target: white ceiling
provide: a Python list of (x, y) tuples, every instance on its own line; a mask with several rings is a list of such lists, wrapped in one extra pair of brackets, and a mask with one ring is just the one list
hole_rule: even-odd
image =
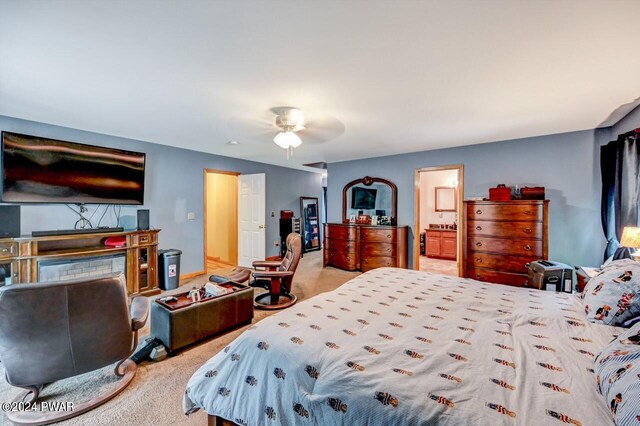
[[(0, 114), (219, 154), (294, 167), (313, 161), (337, 161), (595, 128), (603, 123), (617, 108), (640, 97), (638, 44), (640, 40), (640, 1), (426, 1), (103, 1), (0, 1)], [(312, 127), (325, 126), (324, 135), (301, 135), (304, 142), (290, 162), (272, 140), (277, 131), (270, 108), (284, 105), (298, 106), (306, 112)], [(230, 139), (240, 141), (238, 146), (225, 145)]]

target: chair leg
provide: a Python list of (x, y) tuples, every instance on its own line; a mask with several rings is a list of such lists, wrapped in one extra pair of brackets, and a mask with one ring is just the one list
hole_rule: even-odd
[(121, 371), (120, 368), (131, 356), (135, 351), (137, 349), (138, 343), (138, 332), (137, 330), (133, 332), (134, 336), (133, 337), (132, 348), (128, 356), (126, 357), (122, 360), (115, 366), (114, 373), (119, 377), (121, 377), (125, 375), (126, 371), (126, 366), (125, 369)]

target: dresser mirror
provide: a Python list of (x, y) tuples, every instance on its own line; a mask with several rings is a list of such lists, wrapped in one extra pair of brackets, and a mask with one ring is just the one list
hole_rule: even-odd
[(396, 214), (397, 206), (397, 189), (396, 185), (385, 179), (366, 176), (366, 177), (349, 182), (343, 189), (343, 213), (342, 215), (343, 223), (353, 222), (354, 217), (358, 223), (377, 225), (395, 225), (397, 218)]
[(456, 188), (450, 187), (435, 187), (435, 211), (440, 212), (453, 212), (457, 211), (456, 200), (457, 200), (456, 193)]

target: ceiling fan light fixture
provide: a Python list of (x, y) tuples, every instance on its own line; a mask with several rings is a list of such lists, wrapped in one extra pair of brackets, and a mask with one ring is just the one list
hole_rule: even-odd
[(290, 159), (293, 155), (294, 148), (298, 147), (302, 144), (302, 140), (294, 133), (305, 128), (304, 115), (302, 111), (296, 108), (288, 107), (284, 107), (280, 109), (275, 122), (276, 126), (282, 130), (274, 138), (274, 143), (280, 147), (287, 150), (287, 159)]
[(274, 142), (280, 147), (284, 149), (295, 148), (301, 145), (302, 143), (301, 139), (292, 131), (284, 131), (286, 132), (281, 132), (277, 134), (274, 138)]

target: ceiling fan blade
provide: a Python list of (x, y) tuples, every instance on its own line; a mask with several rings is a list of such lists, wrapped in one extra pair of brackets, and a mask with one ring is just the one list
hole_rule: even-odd
[(298, 134), (305, 142), (314, 143), (324, 143), (335, 139), (345, 133), (345, 127), (343, 123), (331, 115), (319, 113), (315, 113), (309, 117), (309, 119), (306, 123), (305, 129), (301, 130)]

